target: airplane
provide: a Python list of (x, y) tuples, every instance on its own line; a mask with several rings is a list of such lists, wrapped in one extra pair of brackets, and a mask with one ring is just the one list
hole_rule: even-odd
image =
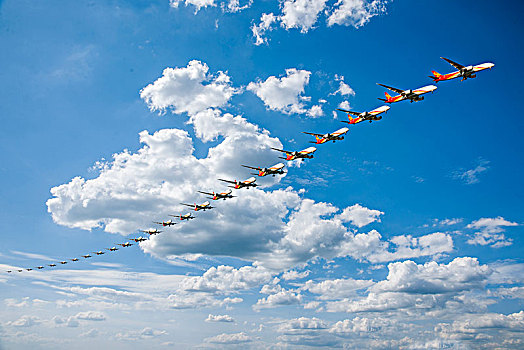
[(122, 243), (116, 244), (121, 246), (124, 247), (128, 247), (134, 245), (128, 242), (124, 242), (126, 243)]
[(170, 216), (179, 218), (181, 220), (188, 220), (196, 218), (189, 213), (188, 213), (184, 215), (168, 215)]
[(270, 175), (275, 176), (275, 174), (283, 174), (285, 173), (282, 169), (286, 166), (282, 163), (278, 163), (269, 168), (251, 167), (252, 166), (240, 165), (243, 167), (251, 169), (256, 170), (259, 172), (257, 173), (251, 173), (252, 175), (256, 175), (260, 177), (265, 177), (263, 176)]
[(228, 198), (230, 198), (237, 197), (232, 195), (231, 196), (232, 190), (228, 190), (228, 191), (220, 193), (216, 193), (214, 192), (210, 193), (201, 191), (197, 191), (197, 192), (211, 196), (213, 197), (208, 197), (209, 199), (216, 200), (222, 199), (224, 200)]
[(386, 91), (385, 93), (386, 99), (378, 98), (378, 99), (387, 103), (391, 103), (398, 102), (404, 100), (410, 100), (411, 104), (413, 102), (421, 101), (425, 98), (420, 95), (432, 92), (438, 88), (432, 85), (425, 86), (414, 90), (408, 89), (410, 90), (403, 90), (389, 86), (383, 84), (377, 83), (377, 85), (384, 87), (399, 94), (400, 95), (394, 96), (390, 96)]
[(301, 151), (296, 151), (290, 152), (292, 151), (287, 151), (275, 148), (270, 148), (272, 149), (286, 154), (286, 157), (279, 157), (280, 159), (284, 159), (288, 161), (295, 160), (293, 159), (313, 158), (313, 154), (317, 149), (314, 147), (309, 147)]
[(137, 243), (144, 241), (148, 240), (146, 239), (148, 238), (145, 238), (141, 236), (137, 238), (128, 239), (131, 240)]
[(322, 134), (303, 132), (304, 133), (310, 135), (315, 136), (316, 140), (317, 141), (310, 141), (310, 143), (321, 144), (331, 141), (335, 142), (337, 140), (343, 140), (344, 136), (343, 135), (347, 133), (350, 130), (346, 127), (339, 129), (332, 133)]
[(56, 264), (52, 263), (52, 264), (47, 265), (50, 267), (56, 267)]
[(16, 271), (20, 272), (24, 272), (23, 271), (22, 269), (20, 269)]
[(257, 187), (259, 185), (255, 184), (256, 178), (252, 177), (250, 177), (250, 178), (244, 181), (240, 182), (236, 180), (234, 181), (226, 180), (222, 179), (218, 179), (218, 180), (229, 183), (233, 184), (235, 186), (227, 186), (229, 187), (237, 189), (253, 187)]
[(30, 268), (26, 268), (27, 271), (32, 271), (34, 269)]
[(44, 268), (44, 266), (38, 266), (35, 268), (39, 269), (39, 270)]
[(111, 247), (113, 248), (104, 248), (107, 250), (112, 251), (116, 251), (119, 249), (115, 247)]
[(97, 255), (102, 255), (106, 253), (102, 251), (97, 251), (99, 252), (91, 252)]
[[(381, 106), (369, 112), (362, 112), (362, 113), (341, 109), (336, 109), (343, 112), (348, 113), (348, 117), (349, 121), (341, 121), (349, 124), (356, 124), (365, 121), (369, 121), (369, 122), (381, 120), (383, 117), (378, 115), (388, 111), (391, 108), (388, 106)], [(355, 118), (350, 115), (355, 115)]]
[(79, 259), (77, 258), (71, 258), (73, 259), (69, 259), (74, 262), (79, 261)]
[(461, 82), (469, 78), (476, 78), (476, 72), (481, 71), (486, 69), (490, 69), (495, 65), (492, 63), (483, 63), (478, 65), (472, 66), (463, 66), (447, 58), (441, 57), (441, 59), (445, 60), (450, 64), (458, 70), (452, 73), (444, 74), (440, 74), (436, 71), (432, 71), (433, 75), (428, 77), (432, 78), (436, 84), (436, 82), (450, 80), (455, 78), (462, 77)]
[(60, 261), (60, 264), (66, 264), (69, 262), (65, 261)]
[(176, 223), (171, 220), (167, 220), (169, 221), (155, 222), (153, 223), (157, 224), (165, 226), (163, 227), (168, 226), (175, 225)]
[(8, 273), (9, 273), (13, 272), (10, 270), (5, 271)]
[(146, 230), (138, 230), (144, 233), (148, 233), (150, 235), (155, 235), (160, 233), (164, 231), (159, 231), (156, 229), (150, 229)]
[(87, 254), (86, 255), (82, 255), (82, 257), (86, 258), (84, 259), (91, 258), (91, 255)]
[(204, 203), (200, 204), (196, 204), (196, 203), (193, 205), (182, 203), (180, 203), (180, 204), (194, 208), (195, 211), (203, 210), (204, 211), (208, 209), (211, 209), (215, 207), (211, 207), (209, 201), (205, 201)]

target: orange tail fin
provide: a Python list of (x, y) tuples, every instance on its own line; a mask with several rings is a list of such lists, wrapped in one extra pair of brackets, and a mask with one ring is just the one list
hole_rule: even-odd
[(385, 91), (385, 95), (387, 99), (390, 99), (392, 97), (386, 92)]
[(433, 70), (432, 72), (434, 76), (438, 78), (439, 76), (440, 78), (441, 74)]

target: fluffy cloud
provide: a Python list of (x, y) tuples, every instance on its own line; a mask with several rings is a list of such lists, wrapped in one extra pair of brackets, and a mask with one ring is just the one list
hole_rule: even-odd
[(180, 4), (180, 3), (185, 2), (185, 6), (191, 5), (195, 7), (196, 7), (195, 11), (195, 15), (203, 6), (205, 8), (209, 6), (213, 7), (216, 6), (214, 0), (184, 0), (186, 1), (180, 0), (170, 0), (170, 6), (174, 8), (178, 8)]
[(517, 223), (508, 221), (500, 216), (496, 218), (482, 218), (467, 225), (468, 229), (480, 230), (474, 233), (474, 237), (468, 240), (467, 243), (475, 245), (490, 245), (491, 247), (498, 248), (511, 245), (512, 243), (512, 239), (507, 239), (504, 234), (505, 230), (504, 227), (518, 226)]
[(320, 282), (315, 282), (311, 280), (307, 281), (303, 287), (303, 289), (315, 294), (319, 294), (319, 300), (325, 300), (340, 299), (355, 296), (357, 290), (366, 289), (375, 283), (371, 280), (357, 280), (349, 278), (350, 279), (341, 279), (327, 280)]
[(379, 331), (383, 327), (387, 326), (391, 323), (387, 319), (379, 318), (356, 317), (352, 319), (347, 319), (337, 322), (331, 327), (330, 326), (329, 332), (338, 335), (338, 336), (349, 337), (357, 335), (360, 333), (366, 333)]
[(90, 311), (88, 312), (82, 312), (78, 313), (75, 317), (78, 319), (92, 321), (102, 321), (106, 320), (106, 316), (103, 313), (94, 311)]
[(22, 316), (18, 319), (13, 321), (9, 321), (5, 324), (8, 326), (21, 327), (31, 327), (41, 322), (41, 320), (37, 317), (29, 315), (23, 315), (25, 316)]
[(258, 300), (256, 304), (252, 308), (257, 311), (261, 309), (272, 308), (288, 305), (299, 304), (302, 299), (301, 295), (292, 290), (288, 290), (280, 287), (280, 290), (274, 294), (271, 294), (264, 298)]
[(234, 322), (234, 320), (231, 316), (227, 315), (215, 315), (209, 314), (205, 322), (224, 322), (229, 323)]
[(302, 317), (294, 319), (285, 321), (279, 324), (278, 331), (279, 333), (290, 334), (302, 334), (313, 333), (316, 331), (328, 328), (327, 322), (317, 318), (310, 318)]
[(339, 217), (343, 222), (348, 222), (360, 228), (371, 223), (376, 221), (380, 222), (380, 216), (385, 213), (378, 210), (372, 210), (362, 206), (360, 204), (356, 204), (345, 209)]
[(304, 33), (308, 32), (316, 22), (319, 14), (325, 7), (326, 0), (287, 0), (283, 3), (282, 10), (282, 14), (280, 18), (282, 26), (287, 29), (298, 28)]
[(264, 37), (266, 32), (272, 30), (272, 24), (276, 22), (277, 18), (273, 13), (263, 13), (260, 19), (260, 23), (258, 25), (254, 24), (251, 28), (253, 35), (255, 38), (255, 45), (258, 46), (268, 42), (267, 38)]
[(243, 332), (239, 332), (241, 333), (235, 333), (231, 334), (223, 333), (213, 337), (207, 338), (204, 340), (208, 343), (227, 344), (240, 344), (249, 342), (253, 341), (252, 337)]
[(147, 104), (151, 111), (158, 111), (162, 113), (169, 109), (174, 113), (188, 113), (193, 114), (211, 107), (219, 107), (225, 105), (237, 90), (231, 86), (230, 79), (225, 72), (220, 71), (215, 75), (208, 74), (209, 68), (206, 64), (196, 60), (191, 60), (187, 67), (175, 68), (168, 68), (164, 69), (162, 76), (153, 83), (148, 85), (140, 91), (140, 96)]
[(365, 0), (339, 0), (334, 6), (334, 10), (330, 12), (330, 14), (327, 20), (327, 25), (332, 26), (336, 24), (340, 25), (351, 26), (355, 28), (359, 28), (368, 23), (371, 18), (384, 12), (385, 12), (385, 5), (388, 1), (378, 0), (374, 0), (370, 2)]
[(286, 76), (279, 78), (271, 76), (263, 82), (252, 82), (247, 86), (247, 90), (249, 90), (256, 94), (265, 104), (270, 109), (280, 111), (287, 114), (298, 113), (306, 113), (303, 102), (305, 98), (303, 95), (305, 87), (309, 82), (311, 72), (304, 70), (298, 70), (294, 68), (286, 69)]

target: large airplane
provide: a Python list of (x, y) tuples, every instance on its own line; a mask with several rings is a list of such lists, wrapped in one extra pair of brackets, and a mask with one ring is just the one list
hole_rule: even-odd
[(476, 72), (481, 71), (486, 69), (490, 69), (495, 65), (492, 63), (483, 63), (478, 65), (472, 66), (464, 66), (449, 59), (442, 57), (441, 58), (446, 61), (458, 70), (458, 71), (446, 74), (440, 74), (436, 71), (432, 71), (433, 76), (428, 76), (436, 82), (449, 80), (457, 78), (462, 77), (461, 82), (469, 78), (476, 78)]
[(144, 233), (146, 233), (150, 235), (155, 235), (160, 233), (164, 231), (158, 231), (155, 227), (155, 229), (142, 230), (138, 230)]
[[(356, 124), (365, 121), (369, 121), (369, 122), (381, 120), (383, 117), (378, 115), (388, 111), (391, 108), (388, 106), (382, 106), (368, 112), (357, 112), (341, 109), (336, 109), (338, 110), (347, 113), (349, 121), (341, 121), (349, 124)], [(350, 116), (354, 115), (355, 117)]]
[(400, 95), (394, 96), (390, 96), (386, 91), (385, 93), (386, 99), (378, 98), (378, 99), (383, 101), (387, 103), (391, 103), (398, 102), (404, 100), (410, 100), (410, 102), (422, 101), (425, 98), (421, 95), (432, 92), (438, 88), (432, 85), (425, 86), (414, 90), (408, 89), (410, 90), (403, 90), (382, 84), (378, 83), (377, 85), (384, 87), (399, 94)]
[(345, 134), (350, 130), (346, 127), (345, 127), (332, 132), (334, 133), (321, 134), (306, 132), (302, 132), (309, 135), (315, 136), (316, 140), (317, 141), (310, 141), (310, 143), (318, 144), (322, 144), (331, 141), (335, 142), (337, 140), (343, 140)]
[(211, 196), (212, 197), (208, 197), (209, 199), (216, 200), (222, 199), (224, 200), (226, 199), (236, 197), (232, 195), (231, 196), (232, 190), (227, 190), (226, 192), (218, 193), (212, 192), (212, 193), (200, 191), (197, 191), (197, 192)]
[(215, 207), (211, 207), (209, 201), (205, 201), (204, 203), (200, 204), (196, 204), (196, 203), (192, 205), (191, 204), (181, 203), (180, 204), (190, 207), (191, 207), (196, 211), (203, 210), (203, 211), (214, 208)]
[(153, 223), (157, 224), (165, 226), (163, 227), (168, 226), (175, 225), (176, 223), (171, 220), (167, 220), (169, 221), (155, 222)]
[(229, 187), (237, 189), (253, 187), (257, 187), (257, 184), (255, 184), (256, 178), (254, 177), (252, 177), (248, 179), (240, 182), (236, 180), (234, 181), (226, 180), (222, 179), (218, 179), (218, 180), (229, 183), (233, 184), (235, 186), (227, 186)]
[(252, 175), (256, 175), (260, 177), (265, 177), (263, 176), (270, 175), (275, 176), (275, 174), (283, 174), (285, 173), (282, 169), (286, 166), (282, 163), (278, 163), (271, 167), (267, 168), (254, 167), (243, 165), (240, 166), (251, 169), (256, 170), (259, 172), (257, 173), (252, 173)]
[(286, 154), (286, 157), (279, 157), (280, 159), (284, 159), (288, 161), (290, 161), (296, 159), (313, 158), (313, 154), (317, 149), (314, 147), (309, 147), (301, 151), (287, 151), (275, 148), (270, 148), (272, 149)]
[(170, 216), (179, 218), (181, 220), (188, 220), (196, 218), (190, 214), (192, 213), (188, 213), (184, 215), (168, 215)]

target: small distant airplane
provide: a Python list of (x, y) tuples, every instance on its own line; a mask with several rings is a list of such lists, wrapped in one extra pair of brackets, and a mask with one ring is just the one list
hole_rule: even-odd
[(148, 238), (145, 238), (141, 236), (137, 238), (128, 239), (131, 240), (137, 243), (144, 241), (148, 240), (146, 239)]
[(35, 268), (39, 269), (43, 269), (45, 267), (43, 266), (38, 266)]
[(123, 247), (128, 247), (134, 245), (128, 242), (124, 242), (126, 243), (120, 243), (116, 244), (119, 245)]
[(197, 204), (195, 203), (194, 205), (183, 203), (179, 203), (186, 206), (191, 207), (196, 211), (203, 210), (203, 211), (214, 208), (215, 207), (211, 207), (209, 201), (205, 201), (205, 202), (201, 204)]
[(414, 90), (408, 89), (410, 90), (403, 90), (389, 86), (383, 84), (377, 83), (377, 85), (384, 87), (399, 94), (400, 95), (394, 96), (390, 96), (386, 91), (385, 93), (386, 99), (378, 98), (378, 99), (387, 103), (391, 103), (398, 102), (404, 100), (409, 100), (412, 102), (423, 101), (424, 97), (420, 95), (432, 92), (438, 88), (432, 85), (425, 86)]
[(27, 271), (32, 271), (34, 269), (30, 268), (26, 268)]
[(286, 166), (282, 163), (278, 163), (269, 168), (251, 167), (252, 166), (240, 165), (243, 167), (251, 169), (256, 170), (259, 172), (257, 173), (252, 173), (252, 175), (256, 175), (260, 177), (265, 177), (263, 176), (270, 175), (275, 176), (275, 174), (283, 174), (285, 173), (282, 169)]
[(84, 259), (91, 258), (91, 255), (87, 254), (86, 255), (82, 255), (82, 257), (86, 258)]
[(20, 272), (24, 271), (21, 269), (16, 270), (19, 272)]
[(77, 258), (71, 258), (73, 259), (69, 259), (74, 262), (79, 261), (79, 259)]
[(196, 218), (189, 213), (188, 213), (184, 215), (168, 215), (170, 216), (179, 218), (181, 220), (188, 220)]
[(446, 61), (458, 70), (458, 71), (446, 74), (440, 74), (436, 71), (432, 71), (433, 76), (428, 76), (436, 82), (449, 80), (457, 78), (462, 77), (461, 82), (469, 78), (476, 78), (476, 72), (481, 71), (486, 69), (490, 69), (495, 65), (492, 63), (483, 63), (478, 65), (472, 66), (464, 66), (449, 59), (442, 57), (440, 58)]
[(53, 264), (48, 264), (49, 267), (56, 267), (56, 264), (52, 263)]
[(164, 231), (158, 231), (155, 227), (155, 229), (142, 230), (138, 230), (144, 233), (146, 233), (150, 235), (155, 235), (160, 233)]
[(209, 199), (216, 200), (222, 199), (224, 200), (228, 198), (230, 198), (237, 197), (232, 195), (231, 196), (232, 190), (228, 190), (228, 191), (220, 193), (216, 193), (214, 192), (210, 193), (201, 191), (197, 191), (197, 192), (211, 196), (213, 197), (208, 197)]
[(104, 248), (107, 250), (112, 251), (116, 251), (119, 249), (115, 247), (110, 247), (112, 248)]
[[(369, 122), (381, 120), (383, 117), (378, 115), (388, 111), (391, 108), (388, 106), (381, 106), (369, 112), (362, 112), (362, 113), (341, 109), (336, 109), (338, 110), (347, 113), (349, 121), (341, 121), (349, 124), (356, 124), (365, 121), (369, 121)], [(357, 116), (353, 118), (351, 115)]]
[(169, 221), (155, 222), (153, 223), (157, 224), (165, 226), (163, 227), (168, 226), (175, 225), (176, 223), (171, 220), (167, 220)]
[(65, 261), (60, 261), (60, 264), (66, 264), (69, 262)]
[(91, 252), (97, 255), (102, 255), (106, 253), (102, 251), (99, 251), (95, 252)]
[(9, 273), (13, 272), (10, 270), (5, 271), (8, 273)]
[(227, 186), (229, 187), (237, 189), (253, 187), (257, 187), (259, 185), (255, 184), (256, 178), (254, 177), (250, 177), (250, 178), (244, 181), (240, 182), (236, 180), (234, 181), (219, 179), (221, 181), (233, 184), (235, 186)]
[(335, 142), (337, 140), (343, 140), (345, 134), (350, 130), (346, 127), (339, 129), (332, 133), (322, 134), (313, 133), (307, 132), (302, 132), (309, 135), (315, 136), (316, 140), (317, 141), (310, 141), (310, 143), (321, 144), (331, 141)]
[(288, 161), (290, 161), (296, 159), (300, 159), (309, 158), (309, 159), (313, 158), (313, 154), (317, 149), (314, 147), (309, 147), (301, 151), (287, 151), (279, 149), (274, 148), (270, 148), (272, 149), (286, 154), (286, 157), (279, 157), (280, 159), (284, 159)]

